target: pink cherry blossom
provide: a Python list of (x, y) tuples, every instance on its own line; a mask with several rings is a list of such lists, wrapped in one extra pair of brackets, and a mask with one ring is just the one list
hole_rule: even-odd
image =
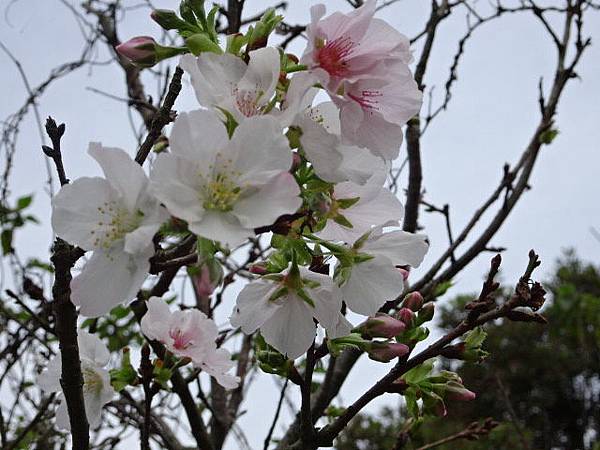
[(219, 384), (228, 389), (235, 388), (240, 380), (227, 372), (233, 365), (228, 351), (224, 349), (217, 349), (216, 342), (218, 331), (216, 324), (203, 313), (196, 309), (172, 312), (165, 300), (158, 297), (151, 297), (147, 302), (148, 310), (141, 321), (141, 330), (148, 338), (157, 340), (164, 344), (168, 351), (178, 356), (190, 358), (195, 366), (200, 367), (216, 379)]

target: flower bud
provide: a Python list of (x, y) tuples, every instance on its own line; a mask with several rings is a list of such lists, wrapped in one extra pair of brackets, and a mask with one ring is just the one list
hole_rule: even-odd
[(118, 53), (129, 60), (135, 65), (141, 67), (151, 67), (156, 64), (156, 52), (155, 48), (157, 44), (152, 37), (144, 36), (138, 36), (120, 44), (115, 48)]
[(170, 10), (162, 9), (158, 9), (152, 11), (150, 15), (153, 20), (165, 30), (170, 30), (177, 29), (177, 30), (189, 28), (189, 26), (186, 22), (179, 18), (175, 12)]
[(432, 319), (434, 315), (435, 307), (433, 302), (429, 302), (425, 304), (424, 304), (420, 310), (418, 314), (418, 323), (421, 324), (429, 321), (432, 320)]
[(476, 394), (473, 392), (467, 389), (459, 383), (449, 382), (446, 386), (445, 394), (445, 398), (450, 401), (470, 401), (476, 399)]
[(404, 344), (398, 343), (390, 343), (372, 342), (370, 347), (367, 351), (370, 359), (381, 362), (388, 362), (395, 358), (404, 356), (410, 352), (409, 347)]
[(300, 156), (297, 152), (293, 152), (295, 153), (292, 153), (292, 166), (290, 170), (292, 173), (296, 171), (301, 164), (302, 162), (302, 160)]
[(376, 316), (370, 317), (362, 324), (358, 327), (358, 331), (362, 334), (371, 337), (391, 338), (398, 335), (403, 332), (406, 327), (404, 323), (386, 314), (378, 313)]
[(424, 299), (422, 295), (417, 291), (413, 291), (405, 296), (403, 301), (402, 306), (409, 309), (414, 312), (418, 311), (422, 308), (424, 303)]
[(407, 328), (411, 328), (414, 326), (416, 317), (414, 312), (412, 310), (402, 307), (396, 314), (396, 318), (400, 321), (404, 323)]
[(196, 292), (199, 297), (205, 298), (210, 296), (214, 291), (218, 283), (214, 283), (211, 279), (211, 275), (210, 270), (207, 265), (202, 265), (198, 274), (194, 275), (192, 278), (192, 283)]
[(263, 264), (255, 264), (249, 267), (250, 274), (251, 273), (258, 275), (266, 275), (268, 272), (266, 268)]

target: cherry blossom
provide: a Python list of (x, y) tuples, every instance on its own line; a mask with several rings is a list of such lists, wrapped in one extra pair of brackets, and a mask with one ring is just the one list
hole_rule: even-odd
[[(81, 366), (84, 381), (83, 392), (86, 416), (91, 428), (96, 428), (100, 423), (102, 409), (104, 405), (112, 400), (116, 393), (111, 385), (109, 372), (106, 368), (110, 358), (109, 351), (99, 338), (83, 330), (78, 330), (78, 342), (80, 354)], [(56, 411), (56, 424), (60, 429), (70, 430), (70, 424), (66, 402), (63, 396), (60, 381), (62, 368), (61, 355), (56, 355), (40, 375), (38, 382), (41, 388), (47, 392), (59, 392), (60, 403)]]
[(326, 214), (326, 226), (316, 234), (319, 238), (331, 241), (340, 241), (348, 243), (352, 243), (376, 226), (387, 223), (391, 225), (399, 223), (404, 213), (404, 208), (395, 195), (389, 189), (381, 187), (386, 175), (385, 171), (381, 171), (373, 175), (364, 186), (351, 182), (346, 182), (335, 185)]
[(373, 17), (376, 9), (376, 0), (368, 0), (364, 5), (347, 14), (336, 12), (324, 18), (326, 8), (322, 3), (311, 7), (311, 22), (307, 29), (308, 45), (300, 62), (308, 66), (327, 90), (335, 94), (343, 81), (355, 81), (362, 78), (385, 75), (389, 67), (400, 62), (407, 64), (412, 60), (408, 39), (384, 21)]
[(429, 247), (423, 235), (409, 233), (399, 230), (383, 233), (382, 227), (377, 227), (366, 236), (355, 242), (351, 252), (364, 257), (357, 258), (349, 265), (338, 263), (336, 271), (342, 278), (341, 288), (344, 300), (350, 309), (359, 314), (370, 316), (376, 314), (379, 308), (387, 301), (395, 298), (402, 293), (404, 281), (401, 273), (396, 269), (397, 265), (417, 267), (421, 264)]
[(168, 217), (167, 212), (149, 192), (147, 178), (143, 170), (127, 153), (120, 149), (103, 147), (97, 143), (91, 143), (88, 153), (100, 164), (106, 178), (84, 177), (62, 187), (52, 201), (52, 226), (58, 236), (68, 242), (94, 252), (81, 272), (71, 283), (71, 301), (81, 307), (81, 314), (88, 317), (95, 317), (108, 313), (113, 307), (134, 297), (145, 279), (149, 269), (149, 259), (154, 253), (152, 238), (161, 225)]
[(291, 268), (278, 275), (268, 275), (246, 285), (239, 294), (230, 322), (235, 327), (240, 327), (244, 333), (250, 334), (259, 329), (267, 343), (292, 360), (297, 358), (306, 352), (313, 342), (316, 332), (314, 318), (321, 326), (337, 335), (347, 334), (350, 328), (340, 312), (342, 303), (341, 292), (332, 279), (328, 276), (312, 272), (305, 267)]
[(240, 378), (227, 373), (234, 365), (228, 350), (221, 348), (217, 349), (216, 342), (219, 333), (216, 324), (198, 309), (179, 310), (172, 312), (164, 299), (157, 297), (152, 297), (147, 302), (148, 310), (141, 320), (141, 330), (148, 338), (157, 340), (164, 344), (169, 351), (177, 356), (190, 358), (195, 366), (200, 368), (215, 378), (219, 384), (228, 389), (236, 388)]
[(254, 234), (254, 228), (272, 224), (280, 215), (293, 213), (300, 207), (299, 188), (293, 177), (288, 171), (292, 164), (292, 155), (276, 119), (266, 116), (248, 119), (239, 125), (230, 141), (225, 127), (213, 112), (198, 110), (181, 114), (176, 121), (170, 139), (172, 153), (159, 155), (151, 175), (152, 187), (156, 195), (173, 215), (188, 222), (189, 229), (198, 235), (233, 247)]
[(227, 53), (219, 54), (208, 52), (201, 53), (197, 58), (191, 55), (186, 55), (181, 58), (180, 64), (183, 69), (191, 75), (192, 85), (199, 103), (206, 108), (215, 108), (219, 110), (225, 110), (232, 114), (238, 123), (249, 117), (265, 114), (272, 108), (272, 100), (279, 77), (280, 69), (280, 56), (278, 50), (272, 47), (267, 47), (250, 52), (248, 65), (239, 57)]

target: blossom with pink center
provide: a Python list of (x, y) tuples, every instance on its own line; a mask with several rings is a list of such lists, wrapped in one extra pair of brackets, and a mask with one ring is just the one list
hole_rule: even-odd
[(322, 4), (311, 7), (311, 23), (307, 28), (308, 46), (300, 62), (307, 65), (318, 77), (320, 81), (330, 92), (335, 93), (342, 81), (355, 81), (366, 76), (370, 77), (385, 74), (389, 65), (399, 61), (408, 64), (412, 58), (409, 47), (409, 40), (384, 21), (373, 17), (376, 9), (376, 0), (368, 0), (364, 5), (347, 14), (336, 12), (324, 18), (326, 7)]
[(158, 297), (152, 297), (147, 301), (148, 310), (141, 321), (141, 330), (148, 338), (157, 340), (165, 345), (170, 352), (180, 357), (190, 358), (195, 366), (201, 368), (215, 378), (219, 384), (228, 389), (236, 388), (240, 379), (226, 372), (234, 365), (228, 351), (222, 348), (217, 349), (216, 340), (218, 336), (218, 330), (216, 324), (203, 313), (196, 309), (172, 312), (165, 300)]
[(215, 108), (218, 112), (228, 111), (239, 124), (247, 118), (265, 114), (270, 110), (272, 98), (279, 78), (280, 68), (280, 56), (278, 50), (272, 47), (266, 47), (249, 53), (249, 61), (247, 65), (241, 58), (228, 53), (220, 54), (205, 52), (196, 57), (192, 55), (186, 55), (181, 58), (180, 65), (191, 77), (191, 82), (199, 102), (205, 108)]
[(419, 112), (422, 102), (422, 95), (408, 67), (397, 66), (386, 78), (366, 78), (353, 82), (344, 82), (339, 91), (339, 95), (332, 95), (332, 99), (340, 110), (341, 134), (343, 143), (367, 148), (373, 153), (387, 160), (394, 160), (399, 155), (399, 147), (402, 141), (402, 126)]

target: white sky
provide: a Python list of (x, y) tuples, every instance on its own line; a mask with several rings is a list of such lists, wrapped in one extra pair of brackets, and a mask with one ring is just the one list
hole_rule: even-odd
[[(456, 233), (501, 179), (503, 162), (514, 162), (528, 142), (538, 120), (537, 85), (539, 77), (544, 75), (545, 87), (551, 79), (555, 56), (552, 44), (532, 15), (509, 15), (482, 27), (467, 45), (449, 109), (435, 121), (422, 140), (423, 172), (428, 201), (437, 205), (450, 204), (453, 227)], [(573, 246), (582, 258), (599, 262), (600, 244), (589, 231), (590, 226), (600, 227), (600, 209), (598, 203), (600, 164), (600, 47), (593, 46), (585, 55), (578, 71), (581, 79), (570, 81), (561, 101), (556, 123), (560, 133), (552, 145), (544, 147), (531, 180), (532, 190), (525, 194), (491, 245), (509, 248), (503, 255), (503, 279), (514, 282), (526, 265), (528, 249), (535, 248), (544, 263), (537, 277), (549, 274), (562, 249)], [(81, 70), (53, 84), (38, 104), (42, 118), (51, 115), (68, 126), (63, 142), (65, 165), (69, 178), (99, 174), (99, 169), (86, 153), (89, 140), (135, 151), (135, 143), (126, 114), (126, 106), (85, 89), (91, 87), (125, 97), (122, 69), (113, 65)], [(4, 17), (0, 16), (0, 39), (20, 60), (33, 85), (38, 85), (57, 64), (78, 59), (82, 43), (78, 27), (68, 10), (56, 0), (0, 0), (1, 11), (13, 3)], [(43, 221), (41, 226), (32, 226), (16, 235), (20, 255), (47, 258), (51, 239), (49, 197), (43, 192), (46, 176), (36, 124), (31, 113), (23, 124), (11, 182), (13, 197), (36, 192), (33, 213)], [(271, 376), (262, 376), (254, 385), (242, 409), (249, 410), (239, 421), (253, 448), (262, 446), (278, 394)], [(429, 67), (425, 85), (436, 86), (434, 102), (442, 101), (443, 87), (465, 23), (463, 11), (441, 24)], [(431, 2), (421, 0), (402, 0), (379, 15), (411, 38), (422, 29)], [(2, 119), (20, 108), (26, 96), (23, 84), (10, 60), (0, 51), (0, 115)], [(341, 397), (348, 403), (361, 394), (361, 390), (386, 371), (385, 365), (363, 361), (350, 377)], [(423, 266), (425, 270), (447, 246), (442, 216), (422, 214), (420, 221), (433, 244)], [(477, 290), (492, 254), (482, 255), (457, 277), (453, 293)], [(160, 31), (141, 10), (128, 13), (120, 38), (143, 34), (159, 36)], [(285, 17), (290, 24), (303, 24), (308, 21), (310, 0), (292, 0)], [(590, 14), (585, 27), (595, 42), (600, 42), (600, 13)], [(197, 107), (188, 85), (176, 103), (176, 110), (187, 110)], [(248, 16), (271, 2), (248, 0)], [(327, 1), (328, 10), (348, 9), (346, 1)], [(179, 2), (174, 0), (155, 0), (156, 6), (175, 9)], [(300, 54), (304, 45), (301, 37), (291, 49)], [(375, 402), (369, 409), (375, 410), (390, 397)], [(139, 3), (134, 0), (123, 0), (124, 5)], [(226, 305), (222, 319), (230, 313)]]

